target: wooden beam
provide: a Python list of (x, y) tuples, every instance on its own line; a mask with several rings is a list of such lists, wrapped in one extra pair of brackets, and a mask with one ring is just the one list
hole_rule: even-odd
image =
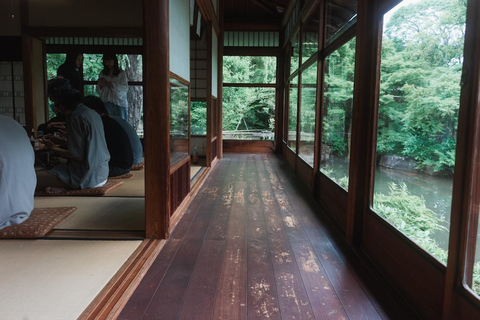
[[(465, 296), (472, 295), (465, 286), (471, 287), (479, 220), (480, 184), (477, 179), (480, 175), (480, 102), (480, 44), (478, 40), (480, 36), (480, 3), (476, 1), (468, 1), (465, 37), (463, 69), (461, 84), (461, 90), (455, 168), (453, 187), (448, 256), (444, 301), (443, 318), (445, 320), (454, 318), (465, 303)], [(478, 299), (475, 303), (478, 311), (480, 309)]]
[(36, 119), (34, 107), (34, 98), (33, 75), (33, 65), (32, 63), (33, 59), (32, 38), (27, 34), (22, 34), (22, 49), (23, 71), (24, 83), (24, 93), (25, 113), (25, 117), (26, 129), (29, 137), (31, 133), (35, 135), (36, 123)]
[(205, 31), (207, 34), (207, 44), (206, 73), (206, 91), (207, 113), (207, 120), (206, 127), (207, 125), (206, 142), (206, 165), (211, 166), (213, 158), (212, 155), (212, 146), (211, 141), (214, 136), (212, 119), (213, 120), (212, 94), (212, 24), (209, 22), (207, 22), (207, 26)]
[(170, 103), (169, 60), (169, 0), (143, 0), (144, 10), (143, 14), (144, 26), (144, 56), (145, 60), (144, 67), (144, 92), (145, 150), (145, 203), (146, 237), (158, 239), (168, 238), (169, 234), (170, 212), (170, 151), (170, 131)]
[(207, 22), (211, 23), (213, 28), (218, 36), (221, 32), (220, 26), (219, 24), (219, 20), (214, 8), (211, 0), (197, 0), (196, 3), (197, 3), (201, 13)]
[(32, 36), (39, 37), (113, 37), (134, 38), (143, 36), (143, 28), (129, 27), (26, 27), (25, 31)]
[[(324, 103), (323, 105), (324, 97), (324, 73), (325, 59), (323, 58), (317, 57), (317, 83), (316, 102), (315, 125), (314, 165), (313, 166), (314, 185), (313, 187), (315, 190), (315, 186), (316, 176), (318, 173), (320, 168), (321, 152), (322, 134), (323, 126), (323, 111)], [(324, 34), (325, 12), (326, 0), (322, 0), (318, 8), (319, 12), (318, 15), (320, 20), (318, 34), (318, 48), (324, 48)]]
[(359, 0), (358, 5), (358, 13), (355, 61), (363, 62), (355, 64), (354, 95), (352, 122), (351, 149), (348, 195), (346, 237), (348, 243), (353, 246), (360, 246), (362, 239), (363, 221), (371, 202), (371, 191), (373, 187), (373, 173), (375, 154), (379, 85), (382, 24), (383, 20), (377, 13), (376, 1), (366, 0)]
[(217, 81), (217, 109), (218, 115), (217, 122), (217, 134), (218, 132), (217, 141), (217, 158), (222, 160), (223, 156), (223, 64), (224, 46), (224, 42), (223, 21), (224, 23), (223, 1), (219, 1), (219, 13), (220, 11), (219, 20), (220, 26), (222, 31), (218, 37), (218, 51), (217, 58), (218, 56)]
[(229, 19), (229, 21), (225, 23), (223, 31), (280, 31), (282, 30), (281, 26), (275, 21), (263, 21), (235, 20)]
[[(282, 152), (282, 146), (284, 135), (284, 119), (285, 95), (285, 82), (283, 81), (285, 74), (285, 52), (279, 49), (277, 57), (276, 75), (277, 83), (277, 88), (275, 98), (275, 139), (274, 152), (281, 154)], [(282, 43), (284, 38), (284, 34), (282, 31), (280, 34), (280, 43)]]

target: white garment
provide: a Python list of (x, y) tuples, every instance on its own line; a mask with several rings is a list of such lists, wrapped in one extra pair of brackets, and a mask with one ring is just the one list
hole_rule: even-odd
[(96, 86), (96, 90), (103, 102), (110, 102), (123, 108), (128, 108), (127, 94), (128, 92), (128, 82), (126, 74), (123, 70), (116, 76), (104, 75), (102, 70), (98, 78), (102, 78), (106, 80), (104, 81), (112, 82), (113, 86), (109, 87), (105, 86), (101, 89), (99, 85)]
[(0, 229), (12, 225), (20, 224), (29, 217), (34, 205), (34, 193), (37, 181), (34, 166), (35, 157), (33, 149), (25, 129), (21, 125), (11, 118), (0, 116)]

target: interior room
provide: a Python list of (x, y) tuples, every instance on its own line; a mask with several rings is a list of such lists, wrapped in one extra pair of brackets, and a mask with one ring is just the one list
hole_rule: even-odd
[(25, 222), (0, 229), (1, 319), (436, 319), (480, 319), (479, 155), (480, 125), (480, 3), (475, 0), (115, 0), (14, 0), (0, 2), (0, 115), (25, 128), (25, 138), (31, 141), (37, 174), (66, 162), (41, 139), (45, 132), (39, 126), (55, 119), (57, 103), (48, 94), (49, 80), (62, 76), (58, 70), (71, 52), (80, 53), (82, 59), (74, 68), (80, 78), (79, 97), (99, 96), (100, 77), (107, 68), (103, 58), (112, 53), (126, 79), (126, 122), (143, 149), (141, 158), (127, 173), (106, 179), (105, 185), (51, 193), (35, 191), (32, 210)]

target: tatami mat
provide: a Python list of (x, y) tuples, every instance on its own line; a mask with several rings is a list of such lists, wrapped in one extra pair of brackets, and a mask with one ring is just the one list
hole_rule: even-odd
[(4, 320), (65, 320), (76, 319), (90, 303), (141, 243), (141, 241), (108, 241), (38, 240), (0, 240), (0, 251), (2, 255), (0, 263), (0, 319)]
[(53, 203), (56, 206), (73, 206), (78, 209), (56, 226), (55, 229), (70, 229), (93, 230), (145, 230), (145, 203), (144, 198), (116, 197), (35, 197), (35, 207), (39, 208), (52, 206)]
[(203, 167), (201, 166), (195, 165), (191, 165), (190, 170), (190, 178), (193, 179), (199, 172)]
[(132, 171), (129, 173), (133, 174), (133, 177), (126, 179), (119, 179), (119, 181), (123, 181), (123, 184), (119, 187), (112, 190), (103, 196), (106, 197), (115, 197), (119, 196), (128, 197), (145, 197), (145, 185), (144, 180), (145, 169), (137, 171)]

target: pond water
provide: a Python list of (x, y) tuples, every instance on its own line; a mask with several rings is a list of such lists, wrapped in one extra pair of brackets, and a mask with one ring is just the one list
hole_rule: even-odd
[[(378, 166), (375, 171), (375, 179), (374, 192), (388, 194), (389, 192), (389, 183), (392, 182), (398, 184), (405, 183), (410, 193), (424, 198), (426, 206), (434, 212), (437, 216), (445, 221), (445, 227), (450, 228), (451, 203), (452, 197), (453, 176), (436, 176), (420, 173), (412, 173), (400, 170), (386, 169)], [(337, 180), (348, 174), (348, 163), (340, 159), (330, 159), (324, 168), (327, 170), (334, 168), (332, 174)], [(437, 243), (442, 249), (448, 250), (448, 239), (449, 235), (447, 231), (438, 231), (433, 235)], [(480, 262), (480, 232), (477, 236), (476, 256), (476, 260)]]

